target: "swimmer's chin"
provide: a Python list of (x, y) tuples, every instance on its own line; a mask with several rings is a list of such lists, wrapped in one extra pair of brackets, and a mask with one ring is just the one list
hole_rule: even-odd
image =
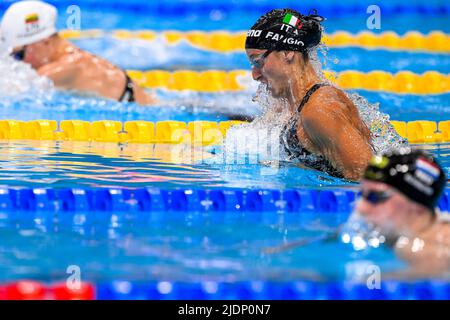
[(272, 98), (277, 99), (283, 98), (283, 94), (281, 92), (277, 92), (272, 86), (268, 85), (266, 87), (268, 92), (271, 96)]

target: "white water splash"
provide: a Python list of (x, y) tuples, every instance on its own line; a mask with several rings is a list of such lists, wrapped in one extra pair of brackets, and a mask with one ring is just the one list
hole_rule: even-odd
[(26, 95), (37, 99), (48, 98), (52, 96), (54, 87), (52, 82), (49, 79), (39, 76), (35, 70), (28, 64), (14, 60), (5, 50), (0, 50), (0, 95), (2, 99), (6, 98), (14, 100), (16, 98), (22, 100)]
[[(244, 152), (245, 155), (253, 155), (257, 154), (261, 156), (267, 155), (264, 150), (271, 149), (278, 150), (278, 153), (271, 153), (272, 160), (278, 160), (283, 161), (287, 160), (287, 154), (281, 146), (279, 136), (283, 127), (291, 116), (288, 107), (287, 101), (273, 98), (265, 85), (260, 84), (252, 101), (260, 105), (263, 112), (261, 116), (257, 118), (251, 123), (231, 128), (228, 132), (222, 149), (226, 153)], [(399, 136), (390, 122), (389, 115), (382, 113), (379, 109), (379, 103), (371, 104), (363, 97), (356, 93), (349, 93), (345, 92), (348, 97), (356, 106), (363, 121), (370, 130), (375, 153), (380, 154), (392, 149), (398, 148), (407, 144), (406, 140)], [(322, 64), (319, 60), (316, 49), (309, 52), (310, 61), (316, 73), (323, 82), (333, 85), (324, 75)], [(318, 46), (327, 61), (327, 52), (328, 48), (324, 45)], [(308, 155), (312, 161), (317, 160), (317, 156), (313, 155)], [(259, 135), (263, 135), (262, 139)]]
[(407, 141), (398, 135), (398, 134), (390, 122), (390, 116), (381, 112), (379, 109), (379, 103), (371, 104), (363, 97), (356, 93), (347, 93), (347, 95), (351, 101), (355, 104), (363, 121), (367, 125), (370, 130), (375, 153), (378, 154), (382, 154), (390, 150), (396, 149), (407, 145)]
[[(375, 154), (381, 154), (390, 150), (399, 148), (407, 144), (406, 140), (400, 137), (390, 122), (390, 116), (384, 113), (379, 110), (379, 103), (370, 104), (366, 98), (356, 93), (351, 93), (344, 91), (344, 92), (357, 108), (361, 118), (371, 132), (372, 141)], [(336, 64), (335, 60), (331, 61), (328, 54), (329, 48), (323, 43), (318, 46), (318, 48), (309, 52), (310, 60), (316, 73), (322, 81), (334, 85), (324, 76), (322, 63), (320, 61), (317, 54), (317, 50), (321, 52), (324, 58), (324, 64), (330, 61)]]
[(227, 135), (223, 145), (223, 151), (228, 157), (235, 154), (242, 155), (247, 155), (257, 163), (258, 161), (287, 160), (287, 155), (280, 146), (280, 136), (282, 127), (289, 117), (287, 102), (279, 99), (274, 99), (269, 92), (266, 85), (260, 84), (252, 101), (259, 105), (262, 111), (262, 115), (250, 123), (232, 127), (227, 131)]

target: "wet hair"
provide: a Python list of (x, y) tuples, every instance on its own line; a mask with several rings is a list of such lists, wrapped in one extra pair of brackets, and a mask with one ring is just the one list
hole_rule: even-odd
[(303, 53), (303, 58), (307, 57), (307, 51), (320, 43), (322, 35), (322, 28), (321, 23), (324, 19), (314, 10), (308, 15), (303, 15), (298, 11), (291, 9), (275, 9), (260, 17), (247, 33), (246, 43), (245, 45), (246, 49), (262, 49), (278, 51), (298, 51)]
[(307, 50), (302, 51), (300, 52), (302, 56), (304, 61), (307, 62), (309, 61), (309, 51)]
[(434, 209), (445, 187), (446, 181), (446, 176), (439, 164), (431, 155), (420, 149), (403, 148), (386, 153), (381, 156), (374, 156), (369, 163), (364, 175), (364, 179), (387, 184), (393, 187), (410, 199), (428, 208), (434, 213)]

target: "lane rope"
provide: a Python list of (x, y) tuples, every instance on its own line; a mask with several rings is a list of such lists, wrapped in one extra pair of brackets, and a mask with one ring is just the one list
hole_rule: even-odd
[[(209, 31), (166, 31), (160, 32), (149, 30), (140, 30), (136, 31), (124, 30), (105, 31), (98, 29), (89, 29), (87, 30), (62, 30), (59, 32), (65, 39), (79, 39), (98, 38), (110, 36), (119, 40), (127, 40), (136, 39), (148, 41), (154, 41), (157, 39), (162, 39), (166, 41), (169, 46), (177, 45), (180, 41), (185, 41), (195, 47), (206, 50), (220, 52), (243, 52), (244, 48), (246, 33), (245, 31), (232, 32), (223, 30)], [(383, 49), (401, 51), (418, 51), (434, 53), (450, 53), (450, 35), (440, 31), (436, 30), (425, 34), (415, 31), (410, 31), (402, 35), (392, 31), (388, 31), (377, 34), (369, 31), (364, 31), (354, 34), (344, 31), (337, 31), (333, 33), (324, 35), (323, 40), (324, 44), (330, 47), (359, 47), (369, 49)]]
[[(378, 70), (365, 73), (358, 71), (349, 70), (337, 73), (328, 71), (324, 71), (325, 78), (343, 89), (362, 89), (372, 91), (378, 91), (389, 92), (399, 94), (416, 94), (420, 95), (441, 94), (450, 92), (450, 74), (445, 74), (434, 71), (428, 71), (421, 74), (417, 74), (409, 71), (401, 71), (394, 74), (387, 72)], [(239, 91), (248, 90), (254, 87), (254, 83), (250, 70), (234, 70), (230, 71), (216, 70), (200, 71), (184, 70), (173, 71), (157, 70), (146, 71), (132, 70), (127, 70), (129, 76), (143, 87), (151, 89), (184, 90), (189, 90), (201, 92), (208, 92)]]
[[(29, 121), (13, 120), (0, 120), (0, 140), (45, 140), (99, 142), (134, 143), (155, 144), (184, 144), (189, 143), (199, 146), (221, 145), (229, 129), (234, 126), (245, 124), (247, 122), (234, 120), (217, 122), (213, 121), (196, 121), (188, 122), (167, 120), (154, 123), (150, 121), (127, 121), (123, 123), (119, 121), (105, 120), (91, 122), (80, 120), (65, 120), (58, 122), (54, 120), (33, 120)], [(409, 122), (395, 121), (390, 122), (400, 136), (407, 139), (411, 143), (433, 143), (450, 142), (450, 120), (437, 122), (433, 121), (422, 120)], [(375, 121), (369, 125), (376, 127), (370, 128), (381, 132), (389, 128), (381, 128), (382, 124)]]

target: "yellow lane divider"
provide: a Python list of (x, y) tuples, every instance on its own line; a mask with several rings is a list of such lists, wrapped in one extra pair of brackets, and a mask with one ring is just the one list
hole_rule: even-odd
[[(439, 94), (450, 92), (450, 74), (444, 74), (434, 71), (428, 71), (422, 74), (417, 74), (407, 71), (401, 71), (395, 74), (390, 73), (383, 71), (375, 71), (364, 73), (357, 71), (345, 71), (340, 73), (324, 72), (325, 77), (343, 89), (362, 89), (374, 91), (382, 91), (395, 93), (414, 94)], [(252, 81), (251, 71), (246, 70), (223, 71), (221, 70), (210, 70), (202, 72), (198, 72), (189, 70), (169, 71), (157, 70), (147, 71), (129, 70), (127, 74), (145, 88), (163, 88), (171, 90), (189, 90), (205, 92), (237, 91), (249, 89)]]
[(401, 137), (407, 138), (410, 143), (431, 143), (450, 142), (450, 121), (443, 121), (439, 122), (429, 121), (413, 121), (409, 122), (391, 121), (391, 123), (399, 134)]
[[(186, 32), (174, 31), (157, 32), (149, 30), (132, 31), (126, 30), (116, 30), (110, 33), (95, 29), (82, 31), (70, 30), (63, 30), (59, 32), (63, 37), (69, 39), (92, 38), (102, 37), (110, 34), (114, 37), (121, 40), (134, 39), (139, 39), (149, 41), (153, 41), (159, 38), (163, 38), (170, 45), (176, 44), (183, 40), (194, 46), (202, 49), (220, 52), (244, 51), (246, 32), (212, 31), (208, 32), (202, 31), (190, 31)], [(450, 52), (450, 35), (439, 31), (433, 31), (427, 34), (423, 34), (416, 31), (410, 31), (402, 35), (389, 31), (378, 34), (366, 31), (361, 32), (357, 34), (352, 34), (345, 31), (338, 31), (331, 34), (325, 34), (323, 40), (325, 44), (331, 47), (343, 47), (356, 46), (371, 49), (377, 48), (393, 50), (404, 50), (438, 52)]]
[(62, 121), (58, 124), (56, 120), (36, 120), (30, 121), (6, 120), (0, 120), (0, 139), (7, 140), (43, 140), (76, 141), (115, 142), (144, 143), (153, 143), (176, 144), (189, 142), (195, 145), (216, 145), (220, 144), (227, 131), (231, 126), (246, 123), (242, 121), (224, 121), (220, 122), (206, 121), (195, 121), (187, 123), (179, 121), (160, 121), (155, 123), (147, 121), (128, 121), (123, 124), (119, 121), (106, 120), (90, 122), (78, 120), (66, 120)]
[[(208, 121), (194, 121), (187, 123), (180, 121), (160, 121), (155, 123), (147, 121), (128, 121), (123, 124), (119, 121), (106, 120), (90, 122), (78, 120), (65, 120), (58, 123), (54, 120), (36, 120), (30, 121), (6, 120), (0, 120), (0, 140), (47, 140), (70, 141), (87, 141), (104, 142), (174, 144), (189, 143), (197, 146), (220, 145), (231, 127), (245, 123), (241, 121), (224, 121), (220, 122)], [(437, 123), (433, 121), (414, 121), (408, 122), (390, 121), (401, 137), (408, 138), (410, 143), (431, 143), (450, 142), (450, 120)]]
[(160, 70), (155, 70), (144, 72), (133, 70), (127, 71), (132, 79), (137, 81), (141, 86), (148, 88), (163, 88), (171, 90), (190, 90), (206, 92), (235, 91), (245, 90), (249, 86), (245, 83), (252, 80), (249, 72), (244, 70), (227, 71), (215, 70), (210, 70), (202, 72), (187, 70), (181, 70), (172, 72)]

